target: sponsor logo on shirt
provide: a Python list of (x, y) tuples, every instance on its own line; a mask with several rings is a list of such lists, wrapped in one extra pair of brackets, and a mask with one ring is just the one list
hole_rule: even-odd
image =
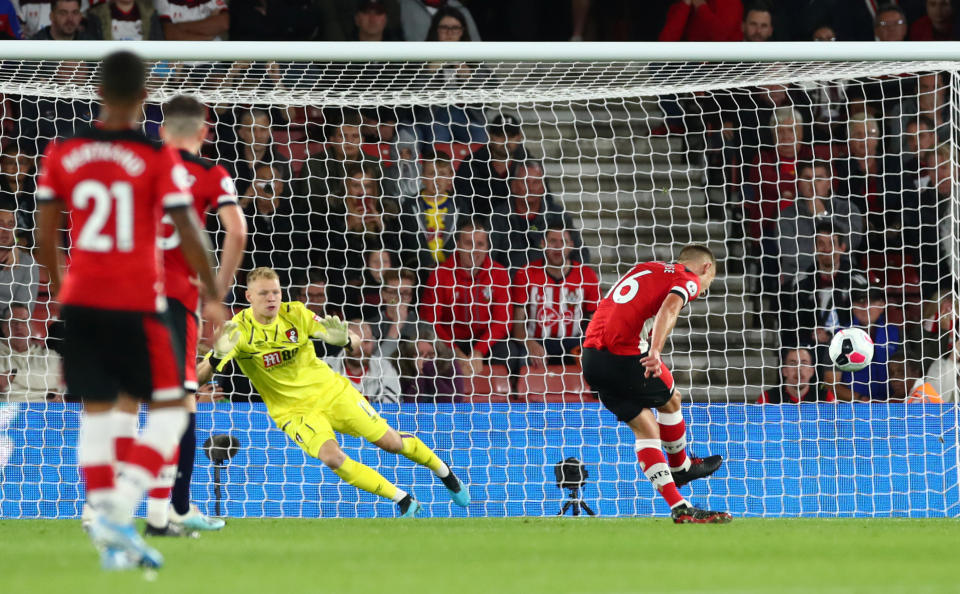
[(293, 343), (297, 343), (299, 342), (298, 338), (298, 334), (296, 328), (289, 328), (285, 333), (287, 341)]
[(296, 356), (299, 351), (299, 347), (267, 353), (262, 356), (264, 367), (266, 370), (289, 362), (295, 359)]

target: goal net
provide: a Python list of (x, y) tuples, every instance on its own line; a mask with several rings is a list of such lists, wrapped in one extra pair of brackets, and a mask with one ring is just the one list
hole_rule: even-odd
[[(682, 396), (691, 452), (726, 458), (719, 473), (682, 490), (696, 504), (745, 516), (957, 516), (960, 512), (958, 481), (958, 276), (957, 119), (958, 61), (849, 60), (839, 45), (832, 59), (717, 62), (708, 55), (684, 60), (644, 61), (644, 46), (620, 45), (627, 59), (599, 60), (583, 45), (537, 61), (486, 43), (402, 62), (389, 46), (378, 56), (327, 62), (253, 52), (248, 45), (188, 45), (153, 55), (143, 126), (148, 135), (158, 135), (162, 102), (180, 93), (193, 94), (209, 106), (210, 132), (202, 153), (231, 171), (250, 227), (246, 255), (229, 303), (243, 309), (246, 272), (259, 265), (277, 269), (289, 299), (350, 320), (367, 345), (362, 359), (328, 356), (331, 367), (350, 377), (392, 427), (417, 434), (461, 475), (475, 500), (467, 511), (455, 507), (430, 472), (350, 436), (341, 439), (345, 451), (420, 498), (431, 516), (557, 515), (570, 493), (559, 487), (554, 465), (571, 456), (583, 461), (588, 474), (578, 494), (602, 516), (662, 515), (668, 511), (638, 467), (631, 432), (602, 407), (579, 373), (579, 338), (598, 300), (638, 261), (672, 261), (687, 242), (706, 243), (719, 258), (717, 280), (682, 313), (664, 352)], [(0, 64), (0, 311), (4, 340), (0, 348), (0, 517), (78, 517), (84, 496), (74, 454), (80, 410), (60, 381), (56, 337), (47, 333), (59, 310), (32, 256), (35, 179), (45, 144), (97, 118), (96, 65), (90, 46), (44, 46), (43, 59), (24, 59), (17, 46), (4, 44)], [(211, 436), (232, 435), (240, 446), (221, 474), (223, 513), (232, 517), (366, 517), (395, 515), (394, 506), (344, 484), (275, 427), (248, 381), (228, 372), (200, 390), (198, 446)], [(826, 351), (832, 334), (846, 326), (864, 327), (876, 342), (873, 364), (856, 374), (836, 372)], [(192, 498), (207, 512), (214, 513), (214, 468), (199, 446)], [(215, 246), (222, 240), (214, 214), (205, 223)], [(455, 234), (469, 220), (487, 232)], [(347, 57), (349, 46), (323, 46)], [(484, 363), (471, 368), (471, 349)]]

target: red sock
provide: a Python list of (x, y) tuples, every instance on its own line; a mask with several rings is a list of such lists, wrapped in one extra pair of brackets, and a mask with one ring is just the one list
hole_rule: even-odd
[(660, 441), (655, 439), (636, 440), (635, 448), (640, 465), (647, 477), (665, 500), (671, 508), (684, 501), (673, 480), (672, 475), (660, 447)]
[(112, 489), (114, 486), (114, 471), (112, 465), (108, 464), (83, 466), (82, 465), (81, 469), (86, 487), (86, 492), (89, 493), (104, 489)]
[(134, 437), (118, 437), (114, 439), (115, 459), (118, 462), (127, 462), (136, 438)]
[(162, 455), (154, 449), (149, 446), (142, 443), (136, 443), (130, 449), (128, 459), (125, 461), (131, 466), (138, 467), (154, 478), (158, 475), (160, 470), (164, 463), (164, 459)]
[(155, 483), (155, 486), (148, 491), (148, 497), (159, 499), (169, 499), (171, 495), (173, 485), (175, 481), (179, 456), (179, 447), (174, 450), (171, 457), (166, 460), (161, 468), (160, 472)]
[(671, 469), (685, 469), (688, 459), (686, 451), (685, 424), (681, 411), (673, 413), (659, 413), (658, 417), (662, 449), (667, 453), (667, 460)]

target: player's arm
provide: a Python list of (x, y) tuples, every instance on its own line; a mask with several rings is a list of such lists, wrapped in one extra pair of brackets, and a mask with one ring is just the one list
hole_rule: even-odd
[(50, 281), (51, 297), (58, 295), (62, 280), (62, 264), (58, 244), (59, 235), (63, 219), (62, 204), (57, 200), (44, 200), (37, 203), (37, 259), (40, 264), (47, 268)]
[(246, 245), (247, 229), (245, 218), (242, 210), (238, 204), (227, 204), (219, 208), (218, 217), (225, 232), (221, 257), (221, 263), (217, 281), (221, 294), (225, 294), (232, 284), (237, 270), (243, 258)]
[(674, 327), (680, 312), (684, 304), (684, 299), (675, 293), (671, 292), (666, 297), (655, 318), (648, 353), (641, 361), (645, 369), (645, 377), (659, 377), (661, 366), (660, 354), (670, 333)]

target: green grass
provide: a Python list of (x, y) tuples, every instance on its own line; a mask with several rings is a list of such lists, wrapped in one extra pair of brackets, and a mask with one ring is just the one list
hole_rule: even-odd
[(192, 539), (155, 541), (168, 562), (152, 582), (140, 570), (110, 575), (99, 570), (97, 557), (77, 521), (12, 520), (0, 522), (0, 593), (14, 594), (67, 592), (71, 593), (280, 594), (360, 592), (366, 594), (438, 592), (450, 593), (607, 592), (958, 592), (956, 548), (960, 540), (960, 521), (889, 519), (780, 520), (738, 519), (726, 526), (676, 526), (665, 519), (553, 519), (295, 520), (229, 520), (226, 530)]

